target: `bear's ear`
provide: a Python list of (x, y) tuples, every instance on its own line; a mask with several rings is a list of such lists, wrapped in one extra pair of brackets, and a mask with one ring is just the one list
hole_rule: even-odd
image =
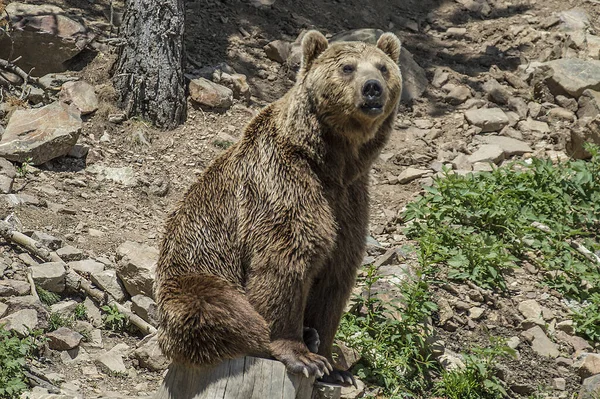
[(381, 50), (386, 54), (396, 63), (398, 62), (401, 50), (401, 42), (395, 34), (388, 32), (380, 36), (377, 42), (377, 47)]
[(328, 42), (326, 38), (319, 32), (315, 30), (311, 30), (305, 34), (302, 40), (302, 50), (303, 54), (302, 61), (301, 70), (305, 72), (309, 69), (313, 62), (322, 52), (326, 50), (328, 46)]

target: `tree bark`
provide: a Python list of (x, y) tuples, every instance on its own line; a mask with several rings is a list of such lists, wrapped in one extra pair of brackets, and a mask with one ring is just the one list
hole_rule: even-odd
[(184, 63), (184, 0), (127, 0), (125, 13), (121, 30), (125, 43), (121, 50), (113, 79), (114, 86), (119, 93), (119, 102), (129, 116), (137, 116), (152, 123), (161, 128), (172, 129), (185, 121), (186, 113), (186, 103), (183, 71)]

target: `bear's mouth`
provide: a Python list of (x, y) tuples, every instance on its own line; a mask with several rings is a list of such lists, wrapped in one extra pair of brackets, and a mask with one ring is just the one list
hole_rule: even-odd
[(360, 107), (361, 111), (366, 114), (370, 116), (375, 116), (381, 114), (383, 111), (383, 104), (379, 102), (364, 102)]

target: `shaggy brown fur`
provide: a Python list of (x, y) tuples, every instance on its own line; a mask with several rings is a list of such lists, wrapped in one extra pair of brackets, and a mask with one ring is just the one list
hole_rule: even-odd
[[(177, 209), (169, 218), (157, 268), (156, 295), (162, 317), (159, 340), (163, 352), (176, 361), (197, 364), (208, 364), (247, 354), (270, 355), (283, 362), (293, 372), (319, 376), (329, 374), (333, 339), (363, 256), (368, 220), (368, 171), (391, 132), (401, 92), (402, 81), (397, 62), (400, 50), (400, 41), (393, 34), (384, 34), (375, 46), (357, 42), (329, 44), (319, 32), (310, 31), (303, 40), (303, 60), (296, 84), (285, 96), (264, 109), (250, 122), (241, 140), (216, 160), (190, 189)], [(374, 80), (381, 83), (380, 104), (372, 108), (365, 98), (365, 82)], [(317, 329), (320, 341), (318, 353), (311, 353), (303, 340), (304, 326)], [(334, 371), (329, 380), (350, 381), (348, 374)]]

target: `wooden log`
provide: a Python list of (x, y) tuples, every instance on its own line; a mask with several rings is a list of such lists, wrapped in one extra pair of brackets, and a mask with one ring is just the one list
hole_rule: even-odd
[(247, 356), (225, 361), (215, 367), (196, 367), (175, 363), (171, 364), (163, 382), (154, 399), (339, 399), (342, 391), (340, 386), (315, 383), (315, 379), (289, 373), (280, 361)]

